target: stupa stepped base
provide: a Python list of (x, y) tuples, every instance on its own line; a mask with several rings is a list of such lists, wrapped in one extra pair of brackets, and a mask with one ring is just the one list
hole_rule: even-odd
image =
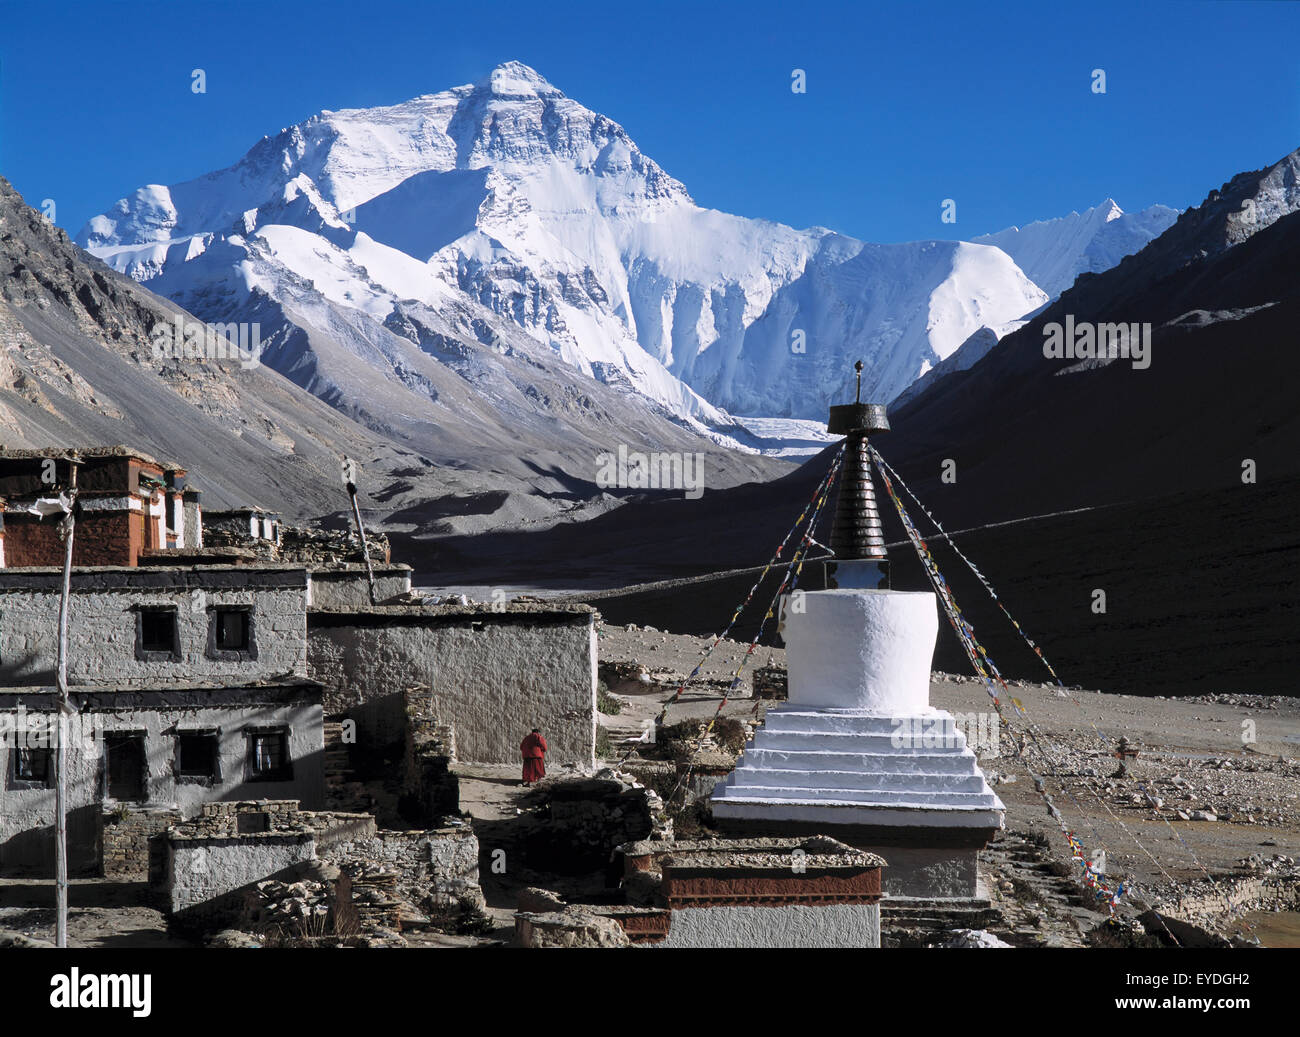
[(886, 894), (927, 898), (966, 897), (975, 895), (977, 853), (1004, 824), (1005, 807), (986, 782), (974, 755), (950, 714), (934, 709), (901, 717), (854, 710), (822, 710), (790, 706), (771, 710), (733, 772), (711, 794), (712, 815), (718, 828), (739, 834), (824, 834), (879, 854), (887, 860)]

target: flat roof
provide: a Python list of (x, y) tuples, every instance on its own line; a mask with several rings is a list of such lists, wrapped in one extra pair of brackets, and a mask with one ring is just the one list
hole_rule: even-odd
[(47, 458), (62, 459), (72, 455), (82, 458), (97, 458), (120, 457), (138, 460), (172, 471), (186, 471), (178, 466), (161, 462), (147, 453), (120, 445), (82, 447), (70, 446), (35, 448), (10, 448), (0, 445), (0, 460), (9, 459), (40, 459)]
[(588, 605), (575, 603), (510, 602), (499, 605), (481, 602), (472, 602), (467, 604), (387, 605), (370, 605), (351, 607), (308, 607), (308, 616), (335, 617), (362, 616), (376, 618), (420, 619), (425, 618), (488, 617), (505, 615), (572, 616), (597, 614), (597, 610)]
[[(316, 689), (325, 687), (321, 682), (304, 675), (285, 675), (267, 678), (237, 680), (233, 678), (207, 681), (158, 681), (143, 683), (85, 684), (69, 684), (70, 696), (107, 694), (245, 690), (307, 688)], [(58, 695), (57, 685), (0, 685), (0, 696), (23, 696)]]

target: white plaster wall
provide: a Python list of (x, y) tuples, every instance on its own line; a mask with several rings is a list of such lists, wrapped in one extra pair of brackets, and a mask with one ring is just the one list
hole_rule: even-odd
[(178, 493), (170, 495), (166, 498), (166, 507), (169, 514), (175, 513), (176, 528), (172, 531), (177, 535), (176, 548), (182, 548), (186, 546), (186, 517), (182, 496)]
[[(310, 607), (320, 609), (345, 609), (368, 608), (371, 604), (368, 580), (365, 569), (355, 570), (313, 570), (311, 574), (308, 603)], [(404, 566), (400, 568), (375, 568), (375, 603), (382, 603), (409, 592), (411, 588), (411, 570)]]
[[(211, 586), (185, 572), (174, 574), (179, 586), (108, 589), (117, 577), (109, 574), (99, 579), (101, 589), (74, 589), (70, 603), (68, 677), (70, 684), (154, 684), (167, 681), (198, 682), (209, 678), (251, 680), (306, 671), (306, 576), (301, 586), (248, 588)], [(0, 587), (0, 686), (53, 682), (57, 653), (59, 592), (18, 587)], [(209, 608), (222, 605), (252, 605), (257, 659), (234, 661), (208, 659)], [(136, 659), (136, 607), (154, 605), (176, 607), (181, 661)], [(78, 574), (78, 581), (92, 582), (96, 577)]]
[[(394, 724), (400, 719), (402, 707), (398, 692), (407, 685), (431, 686), (437, 719), (455, 727), (458, 758), (473, 763), (519, 763), (519, 743), (533, 727), (539, 727), (549, 742), (548, 766), (570, 762), (590, 767), (594, 760), (595, 728), (596, 650), (594, 622), (589, 615), (556, 621), (484, 614), (452, 620), (392, 623), (380, 626), (312, 626), (309, 638), (309, 675), (327, 685), (326, 712), (345, 712), (387, 698)], [(394, 737), (400, 732), (375, 729), (376, 738)]]
[(880, 946), (880, 905), (835, 905), (725, 906), (673, 909), (668, 937), (651, 947), (694, 948), (851, 948)]
[(295, 864), (315, 858), (315, 842), (311, 836), (290, 836), (270, 835), (265, 837), (245, 837), (223, 840), (178, 840), (170, 843), (168, 875), (170, 905), (173, 913), (189, 909), (272, 876)]
[(823, 709), (854, 709), (894, 715), (925, 713), (929, 704), (929, 678), (938, 629), (937, 603), (933, 593), (868, 590), (828, 590), (783, 597), (783, 636), (786, 643), (790, 704)]

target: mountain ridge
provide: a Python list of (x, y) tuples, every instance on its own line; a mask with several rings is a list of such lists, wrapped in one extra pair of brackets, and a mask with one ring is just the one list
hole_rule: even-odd
[[(698, 207), (686, 189), (642, 152), (619, 123), (579, 105), (527, 66), (509, 62), (475, 83), (385, 107), (324, 112), (260, 141), (233, 166), (171, 187), (145, 186), (88, 222), (76, 239), (115, 268), (216, 320), (193, 285), (237, 281), (239, 262), (207, 255), (214, 242), (245, 251), (273, 225), (292, 225), (316, 235), (333, 271), (281, 241), (260, 259), (278, 258), (283, 276), (326, 281), (359, 250), (371, 257), (358, 263), (387, 291), (386, 309), (409, 297), (430, 306), (471, 305), (482, 322), (513, 324), (582, 372), (627, 383), (689, 423), (730, 435), (730, 413), (818, 417), (826, 404), (824, 382), (860, 356), (867, 361), (866, 389), (889, 398), (983, 326), (997, 328), (1046, 302), (1046, 296), (1001, 251), (976, 244), (933, 241), (879, 246), (821, 229), (802, 230)], [(275, 284), (260, 285), (274, 299)]]

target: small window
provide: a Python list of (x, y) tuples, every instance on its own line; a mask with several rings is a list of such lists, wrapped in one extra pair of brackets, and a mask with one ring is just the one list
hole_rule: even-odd
[(175, 608), (140, 608), (137, 613), (137, 657), (143, 659), (157, 659), (160, 655), (175, 660), (179, 660), (179, 647), (177, 631), (177, 616)]
[(213, 732), (184, 732), (177, 735), (177, 748), (176, 771), (177, 777), (188, 783), (199, 782), (211, 782), (219, 779), (219, 768), (218, 735)]
[(289, 756), (287, 731), (282, 730), (253, 731), (249, 735), (249, 781), (286, 781), (292, 779), (292, 766)]
[(234, 661), (256, 660), (257, 656), (253, 610), (251, 606), (220, 606), (209, 609), (208, 657), (215, 660)]
[(216, 647), (221, 650), (234, 651), (246, 651), (249, 644), (249, 614), (247, 610), (217, 609), (215, 615), (216, 630), (215, 635)]
[(22, 786), (48, 787), (53, 777), (53, 754), (49, 748), (29, 748), (15, 747), (10, 754), (13, 760), (12, 773), (12, 780)]

